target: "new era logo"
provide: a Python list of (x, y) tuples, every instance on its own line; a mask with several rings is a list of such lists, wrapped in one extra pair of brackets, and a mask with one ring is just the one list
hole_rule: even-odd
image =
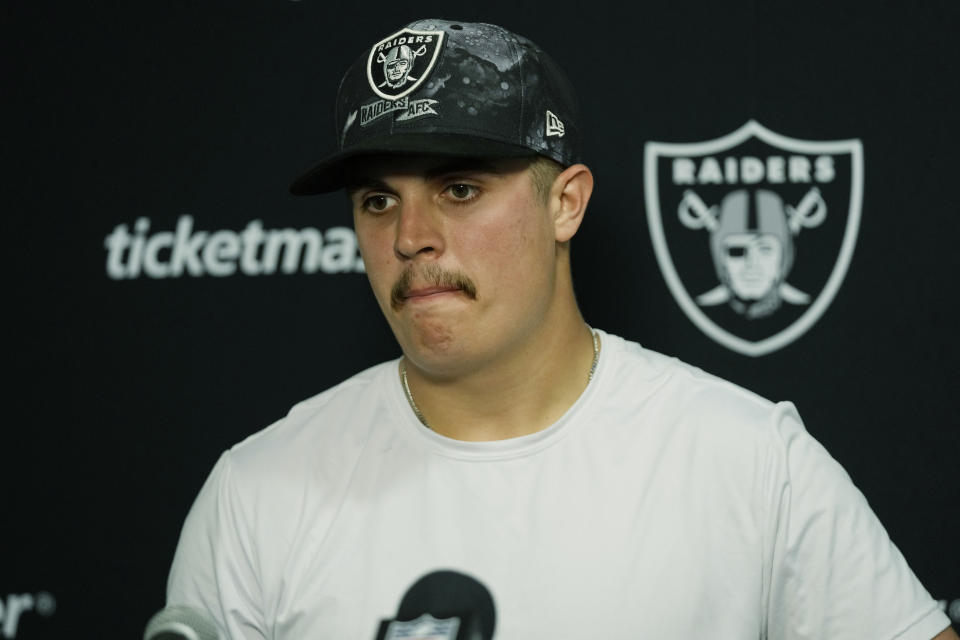
[(562, 137), (565, 132), (564, 124), (556, 115), (549, 110), (546, 110), (546, 137), (553, 136)]

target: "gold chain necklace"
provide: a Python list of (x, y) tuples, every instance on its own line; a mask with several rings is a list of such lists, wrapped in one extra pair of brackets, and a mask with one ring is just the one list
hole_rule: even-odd
[[(408, 384), (405, 361), (405, 358), (401, 358), (399, 365), (399, 372), (403, 389), (409, 404), (415, 415), (422, 424), (429, 429), (430, 427), (414, 399)], [(593, 345), (593, 360), (588, 375), (588, 385), (593, 377), (599, 362), (600, 346), (599, 334), (591, 329)]]

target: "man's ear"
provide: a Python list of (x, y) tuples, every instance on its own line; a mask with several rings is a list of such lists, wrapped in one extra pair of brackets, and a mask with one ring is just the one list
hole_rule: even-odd
[(556, 242), (564, 243), (570, 240), (576, 233), (581, 223), (594, 186), (594, 181), (592, 173), (588, 167), (582, 164), (575, 164), (567, 168), (556, 177), (552, 187), (549, 201), (553, 209)]

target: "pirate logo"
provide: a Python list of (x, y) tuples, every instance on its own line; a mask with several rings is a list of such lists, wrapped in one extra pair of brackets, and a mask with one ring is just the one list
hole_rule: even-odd
[(438, 57), (444, 35), (444, 31), (424, 31), (403, 29), (382, 40), (371, 47), (367, 63), (367, 77), (372, 90), (379, 96), (387, 100), (397, 100), (413, 92), (428, 76)]
[(738, 312), (750, 318), (762, 317), (774, 313), (783, 301), (793, 304), (808, 304), (810, 296), (784, 281), (793, 264), (794, 252), (793, 237), (804, 227), (817, 227), (826, 218), (826, 205), (817, 187), (812, 187), (797, 207), (785, 205), (778, 193), (765, 189), (749, 190), (739, 189), (726, 195), (719, 207), (707, 207), (693, 190), (686, 190), (678, 208), (678, 218), (689, 229), (706, 228), (710, 233), (710, 251), (719, 285), (695, 299), (702, 307), (728, 303)]
[(751, 121), (730, 135), (713, 141), (691, 144), (650, 143), (646, 144), (645, 175), (648, 221), (658, 261), (670, 290), (688, 317), (707, 335), (723, 345), (746, 355), (759, 356), (781, 348), (798, 338), (819, 319), (836, 294), (849, 265), (859, 225), (862, 190), (862, 148), (859, 140), (816, 142), (785, 138)]

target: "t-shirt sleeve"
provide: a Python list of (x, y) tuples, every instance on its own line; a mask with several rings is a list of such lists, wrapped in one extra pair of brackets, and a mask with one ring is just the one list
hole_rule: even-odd
[(765, 605), (767, 638), (774, 640), (822, 638), (858, 640), (929, 640), (951, 623), (917, 579), (860, 492), (843, 469), (804, 428), (792, 404), (777, 405), (774, 415), (775, 433), (764, 484), (772, 551)]
[(241, 496), (233, 479), (229, 450), (220, 457), (200, 491), (186, 518), (175, 554), (167, 584), (167, 606), (180, 605), (192, 606), (208, 613), (218, 627), (221, 638), (260, 640), (265, 639), (256, 557), (250, 537)]

